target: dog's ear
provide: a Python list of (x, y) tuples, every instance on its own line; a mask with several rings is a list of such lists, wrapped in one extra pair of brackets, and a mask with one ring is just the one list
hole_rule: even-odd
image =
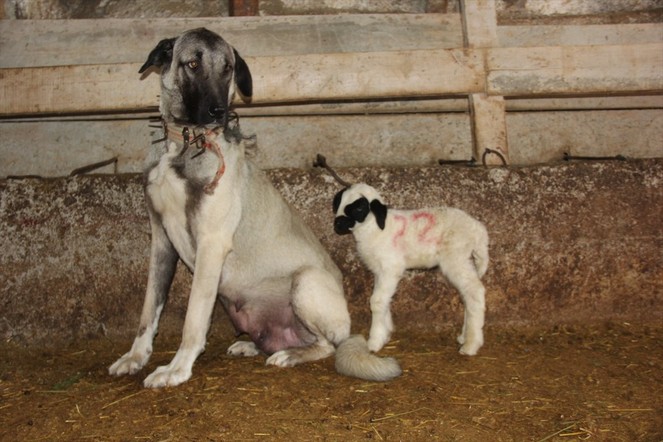
[(381, 230), (384, 230), (386, 221), (387, 211), (387, 206), (375, 198), (370, 204), (370, 209), (373, 213), (376, 219), (377, 224)]
[(241, 94), (245, 99), (249, 100), (252, 96), (252, 77), (249, 69), (247, 64), (235, 49), (233, 48), (235, 58), (234, 75), (235, 82)]
[(174, 43), (177, 38), (173, 38), (169, 39), (165, 39), (160, 41), (157, 45), (150, 53), (146, 61), (139, 70), (139, 73), (142, 73), (152, 66), (156, 66), (158, 67), (171, 62), (172, 60)]
[(333, 199), (333, 203), (332, 207), (333, 209), (333, 213), (336, 214), (340, 206), (341, 201), (344, 193), (348, 188), (347, 187), (343, 189), (336, 193)]

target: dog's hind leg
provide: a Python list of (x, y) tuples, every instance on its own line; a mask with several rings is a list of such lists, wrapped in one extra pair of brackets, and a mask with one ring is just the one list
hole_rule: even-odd
[(148, 361), (152, 351), (153, 339), (157, 332), (159, 318), (174, 276), (178, 255), (160, 224), (152, 220), (152, 235), (151, 252), (147, 288), (138, 331), (137, 335), (130, 350), (109, 367), (109, 374), (116, 375), (133, 374), (140, 370)]
[(316, 338), (315, 342), (306, 346), (290, 348), (275, 352), (266, 360), (267, 364), (285, 367), (320, 359), (330, 356), (335, 352), (335, 347), (349, 336), (351, 322), (341, 283), (330, 273), (319, 268), (307, 267), (298, 272), (295, 276), (292, 291), (292, 305), (295, 314), (301, 322)]
[(394, 327), (390, 308), (391, 300), (396, 290), (403, 271), (396, 271), (392, 272), (375, 273), (374, 289), (370, 299), (370, 305), (372, 314), (372, 318), (368, 342), (368, 349), (377, 353), (389, 340)]
[(456, 340), (461, 344), (460, 353), (469, 356), (475, 355), (483, 344), (483, 331), (485, 312), (485, 289), (478, 275), (473, 263), (470, 259), (463, 259), (459, 260), (450, 258), (440, 263), (440, 269), (448, 280), (459, 292), (465, 307), (463, 328), (461, 333)]
[(192, 286), (185, 318), (181, 345), (169, 365), (159, 367), (143, 381), (145, 387), (157, 388), (167, 386), (176, 386), (186, 381), (191, 377), (193, 364), (197, 358), (204, 350), (207, 334), (214, 305), (217, 295), (221, 272), (225, 258), (230, 248), (231, 241), (224, 238), (212, 237), (202, 237), (197, 251)]

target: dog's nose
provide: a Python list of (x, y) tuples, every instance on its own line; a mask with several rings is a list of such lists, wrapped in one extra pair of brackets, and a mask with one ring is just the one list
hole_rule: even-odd
[(209, 115), (215, 118), (219, 118), (223, 116), (225, 112), (224, 108), (220, 106), (212, 105), (213, 106), (209, 106), (208, 111)]

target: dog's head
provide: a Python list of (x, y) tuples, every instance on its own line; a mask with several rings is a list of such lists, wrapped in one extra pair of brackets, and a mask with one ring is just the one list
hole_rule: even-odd
[(165, 120), (188, 125), (200, 126), (212, 124), (227, 125), (229, 109), (237, 89), (246, 102), (252, 97), (252, 78), (248, 67), (237, 51), (218, 35), (204, 28), (199, 28), (186, 32), (178, 37), (162, 40), (149, 54), (147, 60), (138, 72), (142, 73), (153, 66), (161, 68), (161, 96), (160, 111)]
[(372, 213), (378, 226), (382, 231), (385, 227), (387, 212), (387, 208), (378, 192), (372, 187), (363, 183), (358, 183), (339, 191), (335, 196), (333, 202), (333, 210), (336, 216), (334, 222), (334, 229), (337, 234), (342, 235), (351, 233), (357, 223), (363, 223), (367, 218)]

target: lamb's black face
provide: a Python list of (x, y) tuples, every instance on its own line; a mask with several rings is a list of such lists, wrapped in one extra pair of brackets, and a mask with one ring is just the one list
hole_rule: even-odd
[(230, 107), (236, 87), (247, 100), (252, 96), (252, 78), (247, 65), (234, 49), (218, 35), (204, 28), (200, 28), (185, 33), (179, 37), (161, 41), (148, 57), (140, 72), (144, 71), (151, 66), (161, 66), (161, 112), (165, 119), (188, 125), (199, 126), (213, 124), (226, 126)]
[[(342, 190), (335, 195), (333, 202), (333, 210), (336, 215), (334, 222), (334, 229), (337, 234), (342, 235), (351, 233), (356, 224), (364, 222), (369, 214), (373, 212), (377, 224), (380, 229), (384, 229), (386, 220), (387, 207), (377, 199), (373, 199), (370, 203), (365, 196), (358, 194), (352, 194), (355, 187), (351, 187)], [(349, 202), (352, 198), (357, 198), (353, 201)], [(350, 189), (350, 192), (345, 193)]]
[(340, 205), (341, 205), (343, 195), (346, 189), (345, 189), (336, 194), (333, 203), (333, 210), (337, 215), (334, 222), (334, 228), (336, 233), (340, 235), (349, 234), (356, 223), (363, 222), (366, 218), (370, 211), (370, 206), (368, 201), (364, 196), (351, 203), (346, 205), (343, 210), (343, 214), (338, 215)]

